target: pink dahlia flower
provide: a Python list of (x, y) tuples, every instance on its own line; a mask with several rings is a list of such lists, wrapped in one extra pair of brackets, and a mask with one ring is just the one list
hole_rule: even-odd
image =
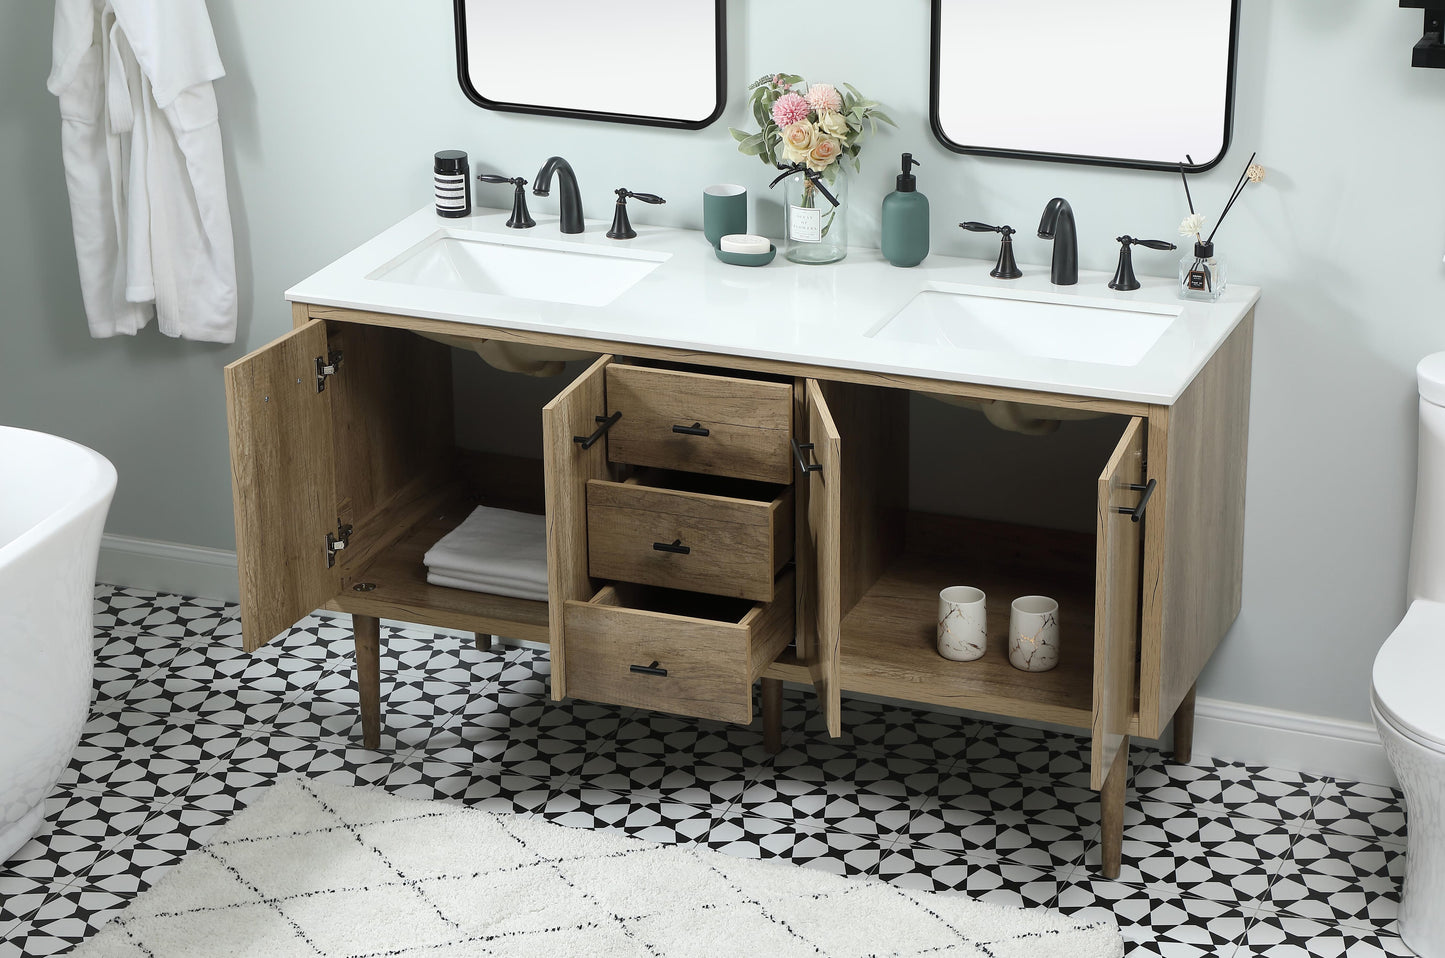
[(843, 105), (841, 96), (831, 84), (812, 84), (807, 91), (806, 98), (809, 105), (816, 110), (841, 111)]
[(787, 93), (777, 99), (772, 108), (772, 115), (774, 120), (781, 128), (807, 119), (810, 109), (808, 101), (802, 96), (795, 93)]

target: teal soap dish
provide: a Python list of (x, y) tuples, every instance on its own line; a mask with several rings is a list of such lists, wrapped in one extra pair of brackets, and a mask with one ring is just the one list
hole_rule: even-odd
[(719, 260), (729, 265), (753, 267), (763, 266), (772, 262), (776, 254), (776, 248), (775, 244), (770, 244), (769, 251), (765, 253), (738, 253), (715, 248), (715, 254)]

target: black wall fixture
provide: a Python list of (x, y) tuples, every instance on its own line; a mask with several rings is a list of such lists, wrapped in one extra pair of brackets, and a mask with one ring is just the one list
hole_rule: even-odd
[(716, 122), (726, 105), (726, 0), (526, 0), (453, 0), (458, 83), (466, 96), (477, 105), (489, 110), (696, 130)]
[(1445, 68), (1445, 0), (1400, 0), (1399, 6), (1403, 8), (1422, 9), (1424, 13), (1424, 32), (1422, 37), (1413, 48), (1411, 64), (1413, 67), (1436, 68)]

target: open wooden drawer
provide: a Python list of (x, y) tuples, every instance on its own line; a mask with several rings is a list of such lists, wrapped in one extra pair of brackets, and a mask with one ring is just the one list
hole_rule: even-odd
[(568, 601), (565, 606), (566, 682), (570, 695), (589, 700), (742, 724), (753, 721), (752, 689), (755, 681), (794, 637), (793, 575), (790, 570), (779, 577), (776, 602), (764, 603), (622, 584), (607, 584), (589, 601)]
[(769, 602), (773, 600), (775, 578), (793, 554), (793, 488), (675, 473), (630, 478), (623, 483), (591, 479), (587, 484), (588, 542), (589, 571), (593, 577)]

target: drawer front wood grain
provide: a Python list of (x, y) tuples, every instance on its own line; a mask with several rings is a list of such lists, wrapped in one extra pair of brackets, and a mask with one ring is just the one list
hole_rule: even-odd
[(607, 585), (589, 602), (568, 601), (564, 609), (567, 693), (575, 698), (741, 724), (752, 722), (752, 684), (788, 645), (794, 634), (793, 576), (790, 570), (778, 579), (775, 602), (754, 604), (737, 623), (625, 607), (615, 586)]
[[(607, 370), (607, 400), (609, 412), (623, 414), (607, 435), (609, 461), (785, 484), (792, 482), (791, 437), (792, 390), (786, 384), (614, 364)], [(705, 430), (707, 435), (676, 432), (674, 428)]]
[(587, 486), (589, 573), (595, 577), (768, 602), (773, 601), (775, 575), (793, 554), (793, 491), (789, 486), (773, 501), (757, 501), (593, 479)]

